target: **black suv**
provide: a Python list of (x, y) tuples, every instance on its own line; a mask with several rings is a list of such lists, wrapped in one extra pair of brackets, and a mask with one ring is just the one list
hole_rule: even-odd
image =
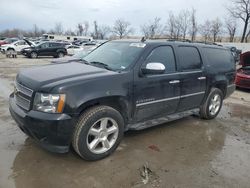
[(83, 158), (89, 160), (96, 160), (106, 157), (116, 149), (122, 138), (124, 131), (143, 129), (194, 114), (199, 114), (201, 118), (212, 119), (216, 117), (221, 108), (223, 100), (235, 91), (234, 81), (235, 77), (235, 64), (233, 56), (229, 50), (219, 46), (185, 42), (163, 41), (149, 41), (143, 42), (122, 40), (109, 42), (102, 45), (78, 62), (54, 64), (22, 70), (16, 77), (14, 93), (10, 94), (10, 111), (21, 130), (36, 140), (44, 147), (51, 151), (64, 153), (68, 151), (71, 144), (77, 153)]
[(67, 55), (67, 51), (64, 44), (63, 43), (55, 42), (46, 42), (40, 43), (36, 45), (32, 44), (29, 41), (25, 40), (30, 43), (31, 47), (25, 48), (21, 50), (21, 54), (22, 54), (28, 57), (32, 58), (36, 58), (39, 56), (47, 56), (60, 57), (60, 58), (64, 56), (65, 55)]

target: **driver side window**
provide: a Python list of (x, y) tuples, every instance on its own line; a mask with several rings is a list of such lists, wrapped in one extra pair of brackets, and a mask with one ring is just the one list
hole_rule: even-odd
[(165, 67), (165, 73), (172, 73), (176, 71), (175, 58), (174, 53), (172, 47), (168, 46), (161, 46), (154, 49), (153, 49), (146, 59), (146, 63), (155, 62), (162, 63)]

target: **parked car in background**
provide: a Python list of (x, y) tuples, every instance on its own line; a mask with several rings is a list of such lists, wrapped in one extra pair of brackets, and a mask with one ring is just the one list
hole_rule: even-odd
[(241, 53), (240, 64), (242, 67), (237, 70), (236, 78), (235, 83), (237, 87), (241, 88), (245, 88), (250, 89), (250, 52), (246, 52), (242, 54)]
[[(30, 43), (29, 45), (26, 41), (22, 40), (17, 40), (19, 41), (16, 41), (10, 44), (5, 44), (1, 46), (1, 52), (4, 53), (8, 52), (12, 53), (15, 52), (20, 53), (22, 49), (29, 47), (30, 47)], [(35, 44), (31, 42), (29, 42), (32, 44)]]
[(55, 59), (50, 62), (52, 63), (67, 63), (79, 61), (83, 61), (83, 58), (88, 55), (91, 51), (83, 50), (82, 48), (82, 50), (75, 54), (76, 55), (71, 56), (67, 56), (60, 58)]
[(67, 45), (66, 47), (68, 55), (73, 55), (83, 50), (83, 47), (75, 45)]
[(64, 45), (65, 44), (54, 42), (44, 42), (36, 45), (32, 45), (31, 43), (31, 46), (27, 48), (25, 48), (20, 52), (24, 55), (31, 58), (36, 58), (39, 56), (47, 56), (60, 57), (60, 58), (66, 55), (67, 55), (67, 51)]
[(0, 42), (0, 46), (4, 45), (5, 44), (9, 44), (14, 42), (20, 39), (17, 38), (7, 38), (1, 41)]

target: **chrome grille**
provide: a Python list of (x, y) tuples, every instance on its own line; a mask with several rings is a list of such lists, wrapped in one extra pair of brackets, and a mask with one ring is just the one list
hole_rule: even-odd
[(31, 101), (33, 92), (34, 91), (30, 89), (16, 82), (15, 81), (15, 86), (14, 97), (16, 104), (22, 108), (28, 111), (29, 110), (30, 110), (31, 105)]
[(34, 91), (30, 89), (16, 82), (15, 81), (15, 86), (17, 91), (20, 92), (29, 97), (32, 97), (33, 92)]

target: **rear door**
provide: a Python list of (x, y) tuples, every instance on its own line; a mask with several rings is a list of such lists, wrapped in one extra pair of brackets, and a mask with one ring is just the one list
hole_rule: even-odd
[(176, 62), (174, 52), (172, 46), (159, 46), (151, 50), (142, 64), (142, 66), (146, 66), (147, 63), (156, 62), (161, 63), (165, 65), (165, 73), (161, 74), (157, 74), (151, 75), (150, 74), (138, 76), (138, 72), (135, 72), (134, 86), (134, 90), (135, 112), (135, 120), (140, 121), (150, 119), (154, 117), (159, 117), (165, 114), (171, 114), (175, 112), (179, 103), (180, 92), (179, 77), (178, 73), (176, 71)]
[(181, 46), (177, 46), (178, 60), (178, 70), (180, 74), (180, 83), (181, 91), (180, 102), (178, 107), (178, 111), (183, 111), (199, 107), (201, 104), (203, 100), (205, 94), (206, 86), (206, 77), (204, 73), (203, 65), (200, 53), (198, 49), (199, 48), (197, 48), (193, 46), (187, 46), (179, 45)]

